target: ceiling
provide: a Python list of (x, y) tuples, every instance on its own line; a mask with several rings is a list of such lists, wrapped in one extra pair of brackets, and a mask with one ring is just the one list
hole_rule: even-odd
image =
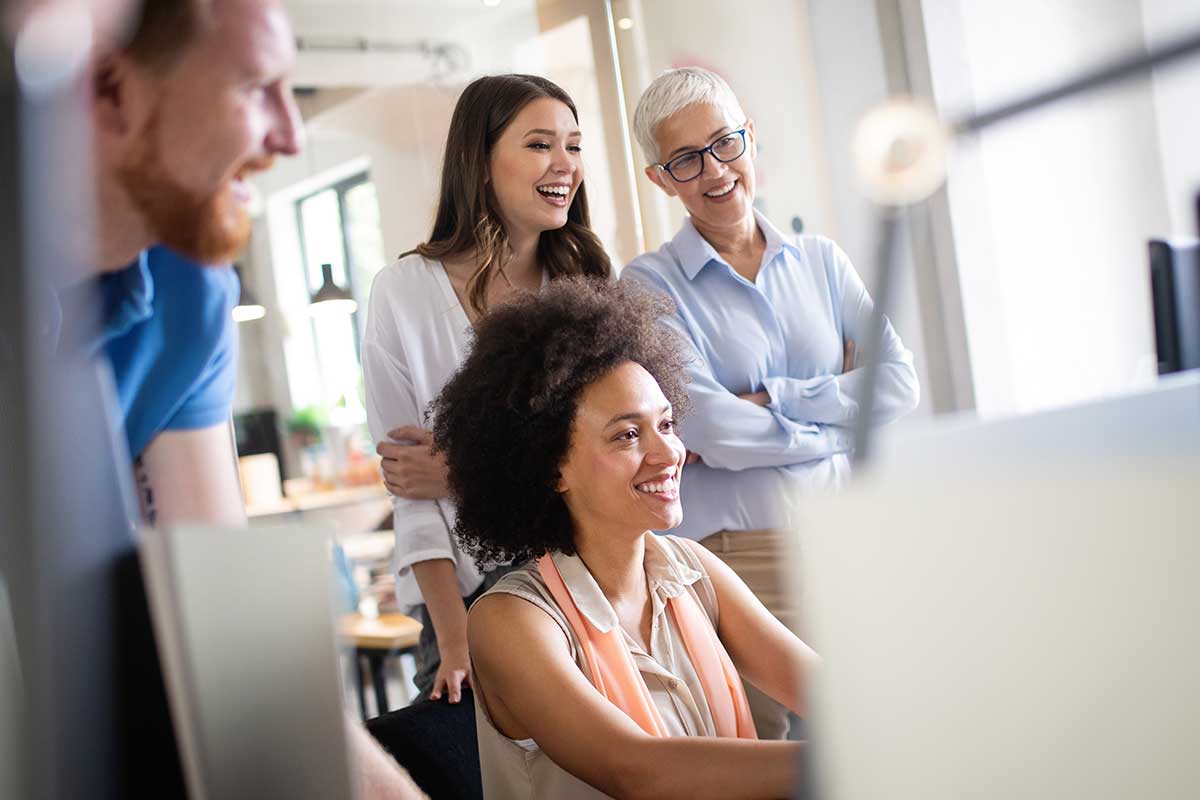
[(486, 6), (481, 0), (285, 0), (300, 50), (295, 77), (296, 86), (313, 88), (384, 85), (449, 77), (471, 69), (469, 51), (476, 40), (487, 35), (487, 30), (512, 24), (514, 20), (535, 18), (538, 0), (502, 0), (497, 7)]

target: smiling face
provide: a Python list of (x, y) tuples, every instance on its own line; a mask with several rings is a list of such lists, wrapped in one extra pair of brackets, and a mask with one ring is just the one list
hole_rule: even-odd
[(615, 531), (637, 536), (648, 530), (664, 531), (678, 526), (683, 519), (678, 486), (686, 452), (676, 433), (671, 407), (653, 376), (640, 365), (628, 361), (586, 387), (579, 398), (568, 453), (561, 467), (559, 487), (578, 534), (594, 531)]
[(708, 153), (703, 155), (704, 169), (698, 178), (684, 182), (678, 182), (664, 170), (654, 166), (646, 167), (646, 176), (670, 196), (679, 198), (694, 221), (700, 228), (721, 228), (743, 224), (753, 213), (755, 190), (754, 159), (756, 150), (753, 121), (732, 118), (729, 112), (717, 106), (697, 103), (685, 107), (658, 124), (654, 131), (660, 162), (664, 164), (684, 153), (701, 149), (715, 142), (727, 133), (746, 127), (746, 149), (741, 157), (726, 163), (719, 162)]
[(504, 228), (511, 240), (563, 227), (567, 222), (569, 209), (583, 178), (580, 130), (571, 109), (559, 100), (543, 97), (529, 102), (503, 131), (493, 147), (489, 160), (488, 178)]
[(247, 176), (270, 166), (276, 154), (294, 155), (301, 146), (301, 124), (287, 77), (295, 58), (293, 38), (283, 8), (274, 3), (228, 0), (216, 4), (214, 25), (200, 34), (165, 72), (129, 60), (127, 90), (141, 92), (140, 102), (128, 104), (130, 134), (118, 160), (117, 175), (156, 239), (205, 264), (231, 259), (244, 245), (249, 232)]

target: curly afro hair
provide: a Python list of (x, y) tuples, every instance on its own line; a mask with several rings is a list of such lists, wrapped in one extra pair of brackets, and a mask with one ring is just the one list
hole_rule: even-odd
[(612, 283), (600, 279), (572, 277), (555, 280), (538, 292), (519, 295), (487, 313), (476, 326), (475, 337), (466, 359), (432, 405), (434, 448), (447, 456), (450, 494), (457, 504), (455, 534), (463, 548), (481, 563), (519, 563), (551, 551), (575, 553), (573, 524), (566, 506), (556, 489), (560, 466), (568, 452), (579, 396), (587, 386), (624, 363), (637, 362), (655, 378), (679, 419), (687, 412), (685, 357), (678, 335), (658, 321), (675, 310), (668, 297), (630, 282)]

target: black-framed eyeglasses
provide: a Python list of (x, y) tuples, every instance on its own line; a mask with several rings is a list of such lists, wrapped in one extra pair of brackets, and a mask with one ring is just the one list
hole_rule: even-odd
[(746, 129), (742, 128), (722, 135), (706, 147), (701, 149), (687, 152), (673, 158), (664, 164), (654, 164), (657, 168), (665, 170), (677, 182), (688, 182), (700, 176), (703, 171), (703, 160), (705, 153), (709, 154), (716, 160), (723, 163), (731, 162), (741, 157), (746, 149)]

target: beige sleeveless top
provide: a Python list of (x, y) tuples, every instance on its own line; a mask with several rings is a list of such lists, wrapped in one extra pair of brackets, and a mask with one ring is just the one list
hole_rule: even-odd
[[(644, 563), (652, 608), (651, 632), (648, 653), (622, 630), (625, 640), (670, 736), (715, 736), (715, 726), (703, 691), (666, 602), (684, 591), (692, 594), (716, 628), (718, 620), (717, 599), (708, 575), (683, 539), (647, 534)], [(485, 708), (486, 688), (472, 675), (484, 796), (486, 800), (591, 800), (608, 796), (562, 769), (543, 753), (532, 739), (512, 740), (497, 731)], [(561, 628), (578, 667), (591, 679), (579, 640), (539, 575), (535, 562), (530, 562), (501, 578), (486, 594), (505, 593), (523, 598), (546, 612)], [(552, 556), (581, 614), (603, 632), (618, 626), (617, 616), (580, 558), (557, 553)]]

